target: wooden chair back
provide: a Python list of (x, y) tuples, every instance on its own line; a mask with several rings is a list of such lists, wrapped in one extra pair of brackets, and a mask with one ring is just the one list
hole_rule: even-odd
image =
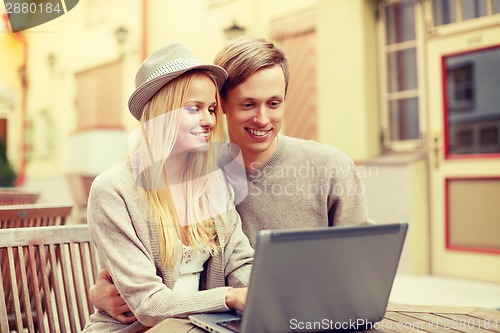
[(62, 225), (66, 224), (67, 220), (71, 213), (72, 209), (72, 205), (64, 205), (32, 204), (30, 205), (20, 205), (0, 206), (0, 229), (24, 227), (49, 226)]
[(20, 190), (8, 189), (0, 189), (0, 205), (10, 205), (27, 204), (31, 204), (36, 203), (39, 198), (40, 193), (32, 192), (25, 192)]
[(0, 297), (0, 332), (9, 332), (13, 330), (19, 332), (80, 332), (84, 327), (87, 320), (94, 309), (89, 299), (88, 290), (95, 282), (99, 270), (97, 253), (94, 248), (89, 235), (88, 224), (78, 225), (0, 229), (0, 260), (7, 263), (6, 268), (2, 267)]

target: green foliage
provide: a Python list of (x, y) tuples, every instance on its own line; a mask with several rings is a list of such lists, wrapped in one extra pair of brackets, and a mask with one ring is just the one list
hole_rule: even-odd
[(16, 174), (14, 170), (10, 164), (7, 157), (6, 146), (4, 140), (0, 140), (0, 187), (12, 187), (16, 178)]

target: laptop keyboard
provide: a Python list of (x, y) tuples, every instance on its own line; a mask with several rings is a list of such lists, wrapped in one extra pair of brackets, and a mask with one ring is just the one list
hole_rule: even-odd
[(239, 333), (241, 330), (241, 326), (242, 320), (240, 319), (234, 319), (230, 320), (217, 322), (217, 325), (221, 326), (236, 333)]

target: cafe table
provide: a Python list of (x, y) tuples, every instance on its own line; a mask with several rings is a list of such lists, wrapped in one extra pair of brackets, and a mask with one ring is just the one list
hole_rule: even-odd
[[(383, 320), (372, 325), (370, 330), (364, 332), (377, 333), (402, 332), (406, 333), (421, 332), (444, 333), (459, 332), (470, 333), (500, 333), (500, 311), (484, 308), (472, 307), (421, 305), (389, 304)], [(167, 319), (149, 330), (148, 333), (171, 333), (178, 332), (201, 333), (205, 331), (191, 325), (188, 320), (180, 319)], [(265, 333), (263, 332), (251, 332), (254, 333)]]

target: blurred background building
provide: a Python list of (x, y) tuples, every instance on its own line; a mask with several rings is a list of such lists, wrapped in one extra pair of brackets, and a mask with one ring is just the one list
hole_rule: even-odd
[(84, 214), (89, 186), (95, 176), (127, 155), (127, 136), (137, 122), (128, 112), (127, 101), (134, 88), (135, 73), (147, 54), (170, 42), (182, 42), (205, 61), (211, 61), (227, 40), (242, 34), (264, 37), (277, 43), (288, 55), (291, 68), (291, 80), (286, 103), (284, 133), (337, 146), (355, 160), (365, 184), (370, 215), (378, 223), (409, 221), (410, 227), (400, 270), (410, 274), (429, 274), (500, 283), (500, 0), (163, 0), (85, 0), (55, 20), (18, 33), (11, 33), (5, 7), (0, 7), (0, 136), (6, 145), (8, 158), (17, 173), (16, 186), (41, 192), (40, 202), (72, 202)]

